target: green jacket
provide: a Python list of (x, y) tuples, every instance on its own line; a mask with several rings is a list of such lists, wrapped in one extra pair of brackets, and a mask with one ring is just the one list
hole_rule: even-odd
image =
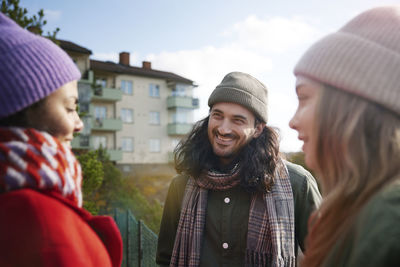
[(323, 266), (360, 267), (396, 267), (400, 266), (400, 182), (387, 188), (372, 198), (362, 209), (356, 219), (353, 229), (344, 239), (337, 243)]
[[(247, 230), (250, 202), (250, 194), (245, 191), (239, 186), (223, 191), (209, 191), (208, 196), (205, 233), (201, 254), (201, 262), (200, 266), (243, 266), (244, 262), (247, 234)], [(287, 162), (291, 185), (293, 192), (295, 211), (295, 238), (298, 246), (304, 251), (304, 241), (307, 234), (307, 230), (308, 218), (310, 214), (321, 201), (321, 197), (315, 180), (310, 173), (300, 166)], [(180, 215), (181, 204), (188, 177), (181, 175), (174, 178), (171, 183), (165, 204), (158, 241), (157, 255), (156, 259), (157, 263), (163, 266), (169, 265)], [(227, 250), (222, 247), (224, 243), (229, 246)], [(229, 205), (226, 204), (228, 200)]]

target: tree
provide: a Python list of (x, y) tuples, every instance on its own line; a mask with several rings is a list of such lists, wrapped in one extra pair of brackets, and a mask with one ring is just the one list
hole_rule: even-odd
[[(44, 18), (44, 12), (42, 8), (36, 14), (31, 17), (27, 16), (28, 12), (27, 9), (19, 6), (19, 0), (2, 0), (1, 3), (0, 11), (8, 16), (12, 19), (23, 28), (27, 29), (36, 34), (43, 35), (43, 27), (48, 23)], [(57, 27), (52, 33), (48, 32), (46, 37), (47, 37), (54, 41), (56, 40), (56, 36), (60, 29)]]
[(86, 209), (93, 214), (98, 214), (100, 208), (97, 202), (98, 198), (97, 193), (100, 186), (101, 186), (104, 179), (104, 171), (101, 163), (98, 159), (98, 155), (99, 151), (91, 151), (77, 156), (78, 160), (81, 165), (83, 173), (82, 190), (84, 197), (84, 201), (83, 205), (85, 209)]
[(145, 223), (153, 232), (158, 233), (162, 214), (162, 207), (159, 201), (148, 201), (130, 179), (125, 179), (119, 169), (115, 167), (114, 163), (110, 161), (106, 150), (101, 148), (95, 151), (90, 151), (79, 155), (78, 159), (81, 163), (83, 175), (83, 187), (84, 207), (90, 212), (95, 215), (100, 214), (112, 214), (115, 208), (125, 210), (130, 209), (138, 220), (143, 220)]
[(308, 167), (305, 162), (305, 157), (304, 152), (292, 152), (294, 153), (290, 153), (286, 154), (287, 160), (296, 164), (300, 165), (310, 172), (316, 179), (319, 189), (321, 190), (318, 178), (314, 172), (310, 169)]

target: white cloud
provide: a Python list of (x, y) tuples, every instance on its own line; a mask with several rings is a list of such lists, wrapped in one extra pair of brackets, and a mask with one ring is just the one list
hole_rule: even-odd
[(224, 33), (226, 36), (230, 36), (234, 38), (242, 45), (250, 49), (255, 49), (269, 53), (279, 52), (281, 53), (289, 49), (305, 43), (319, 35), (319, 33), (315, 28), (311, 26), (303, 19), (299, 17), (288, 18), (280, 17), (273, 17), (265, 19), (261, 19), (256, 16), (253, 15), (249, 16), (243, 21), (237, 23), (230, 29)]
[(272, 63), (270, 59), (253, 51), (244, 49), (232, 43), (231, 45), (218, 48), (211, 46), (201, 48), (197, 50), (189, 50), (174, 52), (164, 52), (160, 54), (149, 55), (147, 59), (151, 61), (155, 69), (167, 70), (191, 79), (195, 81), (198, 85), (195, 91), (195, 96), (200, 99), (200, 110), (195, 112), (195, 118), (199, 119), (207, 115), (208, 111), (207, 101), (210, 94), (217, 84), (219, 84), (224, 76), (231, 71), (240, 71), (249, 73), (257, 77), (262, 73), (271, 71), (272, 67)]
[(46, 9), (44, 10), (45, 18), (46, 20), (51, 21), (57, 21), (61, 18), (62, 14), (63, 13), (59, 10), (54, 10)]
[[(282, 138), (281, 147), (283, 151), (296, 151), (300, 149), (300, 143), (297, 139), (297, 133), (288, 127), (288, 123), (297, 106), (297, 101), (293, 87), (294, 78), (291, 72), (295, 61), (310, 43), (319, 37), (320, 32), (309, 24), (303, 19), (297, 17), (293, 18), (275, 17), (264, 19), (260, 19), (255, 16), (249, 16), (244, 20), (237, 23), (224, 32), (225, 43), (218, 47), (212, 44), (196, 49), (177, 51), (166, 51), (156, 54), (147, 55), (145, 59), (151, 61), (154, 69), (172, 72), (195, 81), (198, 86), (195, 91), (195, 96), (200, 99), (200, 109), (195, 112), (195, 120), (199, 119), (207, 115), (208, 111), (207, 101), (210, 94), (226, 74), (232, 71), (240, 71), (248, 73), (265, 82), (269, 90), (269, 124), (279, 128)], [(118, 61), (118, 53), (93, 54), (94, 59)], [(131, 62), (136, 61), (131, 58)]]
[[(282, 138), (281, 147), (282, 151), (298, 151), (302, 145), (297, 139), (297, 133), (289, 128), (288, 123), (297, 106), (297, 100), (293, 88), (294, 77), (291, 72), (294, 64), (294, 58), (298, 58), (300, 54), (311, 42), (316, 40), (321, 34), (317, 29), (309, 24), (303, 19), (297, 17), (293, 18), (274, 17), (265, 19), (260, 19), (255, 16), (250, 16), (238, 23), (223, 33), (227, 40), (221, 47), (209, 46), (191, 50), (168, 52), (148, 55), (147, 60), (151, 60), (154, 68), (173, 72), (193, 80), (200, 86), (195, 91), (200, 100), (200, 109), (195, 114), (196, 120), (206, 116), (208, 112), (207, 100), (211, 92), (227, 73), (233, 71), (241, 71), (246, 72), (266, 82), (269, 92), (269, 124), (279, 128)], [(289, 58), (288, 63), (283, 62), (282, 54)]]

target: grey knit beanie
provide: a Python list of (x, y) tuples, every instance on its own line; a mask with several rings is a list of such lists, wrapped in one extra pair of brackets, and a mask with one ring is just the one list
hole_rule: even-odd
[(4, 118), (17, 112), (44, 98), (65, 84), (71, 81), (80, 79), (81, 74), (71, 58), (60, 48), (51, 41), (43, 37), (33, 34), (22, 28), (4, 14), (0, 12), (0, 118)]
[(323, 38), (308, 49), (295, 67), (294, 72), (295, 76), (304, 76), (359, 96), (379, 104), (400, 115), (400, 5), (390, 7), (379, 7), (368, 10), (355, 17), (338, 31)]
[(268, 92), (266, 86), (255, 78), (248, 74), (240, 72), (231, 72), (224, 77), (221, 83), (217, 86), (209, 97), (208, 104), (210, 108), (216, 103), (221, 102), (229, 102), (238, 104), (243, 106), (255, 114), (254, 115), (266, 123), (268, 119)]

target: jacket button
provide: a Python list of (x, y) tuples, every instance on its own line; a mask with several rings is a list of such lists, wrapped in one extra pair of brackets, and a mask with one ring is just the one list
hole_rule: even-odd
[(225, 243), (222, 244), (222, 246), (225, 250), (226, 249), (230, 246), (227, 245), (229, 244), (225, 242)]
[(224, 200), (224, 201), (227, 205), (230, 201), (230, 198), (226, 197)]

